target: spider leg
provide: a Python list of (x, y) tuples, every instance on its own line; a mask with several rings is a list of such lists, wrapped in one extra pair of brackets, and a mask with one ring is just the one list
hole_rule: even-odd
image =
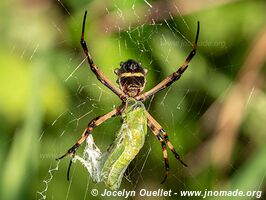
[(177, 160), (179, 160), (179, 161), (183, 166), (187, 167), (187, 163), (186, 165), (181, 159), (179, 154), (178, 154), (169, 140), (169, 138), (167, 134), (158, 122), (147, 112), (147, 117), (148, 123), (151, 128), (156, 136), (161, 138), (162, 136), (164, 141), (165, 142), (171, 151), (174, 155)]
[(158, 132), (156, 128), (149, 122), (151, 121), (148, 121), (148, 125), (149, 127), (160, 142), (162, 147), (163, 156), (164, 158), (165, 174), (164, 178), (161, 183), (162, 185), (165, 182), (168, 176), (169, 172), (169, 167), (170, 169), (169, 162), (166, 148), (166, 144), (162, 136), (160, 135), (162, 134), (158, 134)]
[(192, 47), (193, 48), (189, 54), (184, 62), (179, 69), (170, 75), (168, 76), (158, 84), (150, 90), (136, 97), (137, 100), (145, 101), (148, 98), (158, 92), (168, 87), (180, 78), (184, 71), (187, 69), (188, 65), (196, 53), (197, 45), (199, 34), (200, 27), (199, 24), (199, 20), (197, 24), (197, 29), (196, 38), (194, 43)]
[[(68, 155), (72, 155), (72, 158), (74, 158), (76, 151), (78, 148), (86, 139), (95, 127), (99, 126), (102, 123), (108, 119), (116, 115), (120, 114), (124, 107), (123, 103), (120, 107), (116, 108), (110, 112), (101, 116), (95, 118), (89, 122), (87, 127), (80, 138), (65, 154), (55, 160), (60, 160)], [(71, 158), (69, 165), (67, 173), (67, 180), (69, 180), (70, 169), (72, 164), (72, 160)]]
[(93, 129), (101, 124), (108, 119), (116, 115), (120, 114), (124, 107), (124, 105), (119, 106), (121, 107), (116, 108), (110, 112), (101, 116), (95, 118), (89, 122), (87, 127), (80, 138), (65, 154), (55, 160), (59, 160), (67, 156), (68, 155), (72, 155), (74, 156), (76, 151), (78, 148), (86, 139), (91, 133)]
[(87, 11), (85, 11), (83, 22), (81, 37), (81, 41), (80, 42), (84, 52), (87, 58), (89, 64), (92, 71), (96, 76), (99, 81), (104, 85), (107, 87), (118, 96), (121, 100), (125, 100), (126, 95), (117, 87), (107, 78), (104, 74), (94, 63), (92, 57), (89, 52), (88, 49), (86, 42), (84, 39), (84, 34), (85, 26)]

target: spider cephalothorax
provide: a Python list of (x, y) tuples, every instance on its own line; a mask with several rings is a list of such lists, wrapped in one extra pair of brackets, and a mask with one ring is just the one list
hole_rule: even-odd
[(115, 72), (118, 77), (117, 82), (119, 85), (122, 91), (130, 97), (134, 97), (141, 93), (142, 92), (144, 88), (146, 83), (146, 79), (145, 77), (147, 73), (147, 69), (144, 69), (141, 65), (141, 64), (131, 59), (128, 60), (120, 63), (120, 68), (115, 70)]

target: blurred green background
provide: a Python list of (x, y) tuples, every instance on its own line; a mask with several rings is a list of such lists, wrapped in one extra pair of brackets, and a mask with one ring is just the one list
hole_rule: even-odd
[[(142, 62), (143, 66), (148, 69), (146, 91), (180, 66), (190, 51), (196, 32), (196, 23), (199, 19), (201, 24), (198, 51), (182, 78), (168, 89), (159, 93), (145, 103), (148, 110), (160, 123), (168, 133), (172, 142), (189, 167), (185, 169), (177, 162), (169, 150), (170, 174), (165, 184), (160, 184), (164, 174), (163, 158), (160, 144), (149, 130), (144, 148), (130, 166), (122, 183), (121, 189), (138, 191), (143, 188), (154, 190), (162, 188), (176, 192), (183, 190), (263, 190), (261, 199), (265, 199), (266, 184), (266, 136), (265, 132), (266, 116), (265, 60), (266, 56), (266, 2), (261, 0), (183, 1), (171, 0), (167, 1), (119, 0), (107, 1), (85, 0), (71, 1), (12, 0), (0, 2), (0, 45), (0, 132), (0, 199), (40, 199), (45, 195), (47, 199), (107, 199), (102, 197), (92, 197), (90, 191), (95, 188), (102, 192), (105, 187), (102, 183), (94, 185), (85, 168), (79, 163), (74, 164), (71, 170), (71, 182), (66, 181), (66, 176), (69, 158), (62, 159), (56, 172), (55, 158), (63, 154), (80, 136), (89, 121), (93, 118), (109, 111), (120, 104), (119, 98), (99, 83), (89, 68), (79, 42), (84, 11), (88, 10), (85, 37), (91, 53), (95, 62), (114, 83), (117, 79), (113, 72), (120, 62), (131, 58)], [(94, 130), (94, 137), (97, 145), (104, 151), (114, 139), (115, 133), (121, 125), (120, 118), (113, 118)], [(53, 177), (48, 184), (48, 188), (43, 180), (49, 180), (51, 169)], [(235, 197), (234, 199), (255, 199), (256, 197)], [(178, 195), (167, 199), (182, 199)], [(187, 197), (187, 199), (202, 199), (198, 197)], [(82, 148), (77, 152), (82, 156)]]

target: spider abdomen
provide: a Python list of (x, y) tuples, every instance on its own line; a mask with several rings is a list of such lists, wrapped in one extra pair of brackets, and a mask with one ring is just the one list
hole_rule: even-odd
[(109, 150), (106, 160), (102, 169), (101, 178), (109, 188), (115, 190), (119, 188), (125, 171), (131, 162), (136, 156), (139, 152), (143, 145), (145, 141), (145, 137), (147, 132), (147, 121), (145, 107), (141, 102), (136, 100), (130, 97), (126, 102), (126, 107), (122, 114), (123, 120), (123, 124), (116, 137), (116, 139)]

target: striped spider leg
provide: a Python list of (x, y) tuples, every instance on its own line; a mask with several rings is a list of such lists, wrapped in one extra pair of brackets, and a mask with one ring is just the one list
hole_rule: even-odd
[(154, 87), (148, 91), (135, 97), (138, 100), (144, 101), (153, 95), (162, 90), (170, 86), (171, 85), (180, 78), (184, 71), (187, 69), (188, 65), (195, 55), (196, 54), (198, 38), (199, 37), (200, 25), (198, 20), (197, 27), (197, 31), (195, 41), (192, 47), (193, 48), (182, 65), (178, 69), (178, 70), (168, 76)]
[(107, 87), (114, 93), (123, 101), (124, 101), (126, 97), (125, 93), (110, 81), (107, 76), (105, 76), (103, 72), (94, 64), (92, 57), (89, 52), (88, 49), (86, 42), (84, 39), (85, 24), (86, 20), (87, 10), (84, 15), (83, 23), (82, 28), (81, 40), (80, 42), (84, 52), (87, 58), (89, 64), (92, 71), (100, 82)]
[(187, 167), (187, 163), (186, 165), (181, 159), (179, 155), (176, 151), (171, 143), (167, 134), (160, 124), (147, 112), (147, 119), (148, 125), (151, 130), (158, 139), (160, 142), (162, 146), (163, 155), (164, 157), (165, 171), (165, 175), (163, 181), (160, 183), (164, 183), (166, 180), (169, 173), (169, 164), (167, 152), (166, 147), (166, 144), (174, 155), (176, 159), (180, 161), (180, 162), (183, 166)]
[[(86, 140), (89, 135), (93, 130), (95, 128), (104, 122), (108, 119), (115, 116), (120, 115), (122, 111), (124, 108), (124, 104), (123, 104), (119, 107), (114, 109), (108, 113), (101, 116), (95, 118), (89, 122), (87, 127), (80, 138), (79, 139), (65, 154), (55, 160), (60, 160), (68, 155), (72, 155), (72, 158), (74, 158), (76, 151), (81, 144)], [(67, 175), (67, 179), (69, 180), (69, 176), (70, 168), (72, 164), (72, 160), (71, 158), (70, 163), (68, 169)]]

